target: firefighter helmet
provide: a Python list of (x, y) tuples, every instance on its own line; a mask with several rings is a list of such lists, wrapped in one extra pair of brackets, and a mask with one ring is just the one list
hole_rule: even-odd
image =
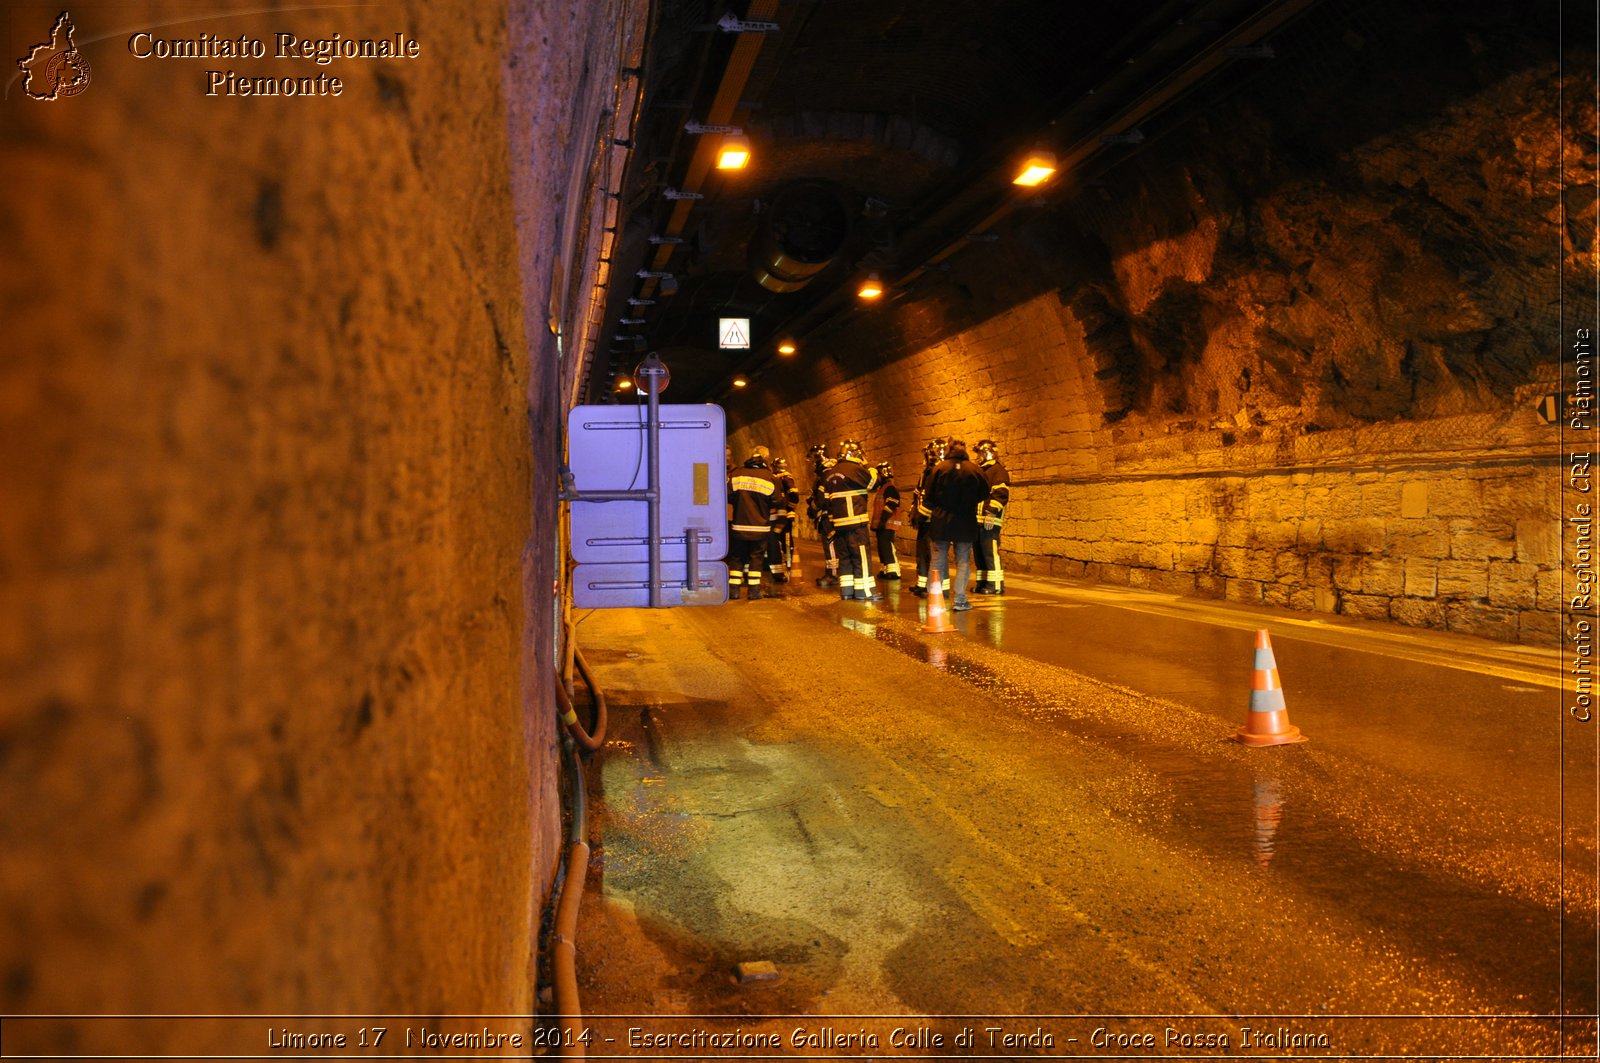
[(864, 453), (860, 441), (855, 439), (844, 439), (839, 446), (839, 459), (860, 463), (864, 463)]
[(753, 448), (745, 463), (746, 467), (757, 468), (768, 468), (769, 453), (768, 448), (759, 445)]
[(787, 473), (787, 464), (786, 459), (779, 457), (773, 459), (771, 465), (772, 472), (780, 473)]
[(976, 453), (979, 461), (985, 463), (997, 460), (998, 456), (998, 446), (994, 440), (986, 438), (976, 443)]
[(894, 474), (891, 463), (888, 460), (880, 463), (875, 467), (880, 477), (886, 480), (892, 479)]

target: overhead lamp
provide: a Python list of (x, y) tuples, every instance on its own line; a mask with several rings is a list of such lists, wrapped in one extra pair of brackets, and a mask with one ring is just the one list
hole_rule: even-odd
[(625, 376), (618, 379), (615, 386), (617, 391), (626, 391), (632, 388), (632, 381)]
[(879, 298), (883, 293), (883, 287), (878, 272), (871, 272), (858, 288), (857, 296), (864, 300), (871, 300)]
[(742, 388), (747, 386), (747, 380), (741, 376), (739, 377), (735, 377), (732, 383), (733, 387), (738, 388)]
[(790, 355), (795, 353), (797, 349), (796, 345), (790, 340), (784, 340), (778, 345), (777, 350), (780, 355)]
[(1024, 187), (1035, 187), (1046, 181), (1056, 172), (1057, 161), (1053, 153), (1041, 150), (1033, 150), (1025, 160), (1012, 183)]
[(717, 154), (716, 167), (721, 170), (737, 170), (745, 168), (749, 163), (752, 151), (749, 139), (742, 134), (731, 134), (724, 137)]

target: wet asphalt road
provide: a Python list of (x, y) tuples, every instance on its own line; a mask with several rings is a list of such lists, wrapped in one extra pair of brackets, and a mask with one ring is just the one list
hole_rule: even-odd
[[(726, 1054), (699, 1041), (628, 1045), (623, 1029), (779, 1032), (783, 1048), (743, 1048), (753, 1058), (1307, 1055), (1552, 1056), (1593, 1044), (1594, 1023), (1553, 1018), (1595, 1011), (1594, 738), (1565, 724), (1554, 654), (1457, 638), (1023, 577), (937, 635), (921, 631), (920, 600), (892, 585), (882, 604), (846, 603), (805, 583), (777, 599), (707, 608), (597, 611), (582, 617), (577, 636), (609, 696), (611, 744), (590, 763), (594, 868), (579, 928), (580, 977), (587, 1014), (649, 1017), (593, 1020), (617, 1039), (590, 1049), (627, 1058), (699, 1058)], [(1253, 750), (1228, 740), (1247, 714), (1254, 627), (1270, 630), (1291, 718), (1309, 743)], [(778, 978), (738, 982), (736, 964), (770, 961)]]

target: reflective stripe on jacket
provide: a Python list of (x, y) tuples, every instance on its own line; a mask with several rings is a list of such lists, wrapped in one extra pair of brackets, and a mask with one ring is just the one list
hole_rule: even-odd
[(879, 478), (876, 470), (855, 461), (839, 460), (828, 472), (824, 481), (830, 514), (835, 528), (866, 524), (869, 518), (869, 494)]
[(729, 530), (742, 539), (758, 539), (770, 533), (774, 501), (780, 490), (777, 481), (768, 470), (757, 467), (743, 467), (735, 470), (729, 479), (729, 496), (732, 513)]

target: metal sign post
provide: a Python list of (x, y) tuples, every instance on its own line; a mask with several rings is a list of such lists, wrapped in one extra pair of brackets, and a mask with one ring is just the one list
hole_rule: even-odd
[(655, 354), (651, 353), (637, 369), (635, 375), (644, 377), (647, 381), (648, 393), (647, 444), (649, 515), (648, 520), (649, 607), (658, 609), (661, 605), (660, 586), (660, 425), (659, 396), (662, 379), (667, 373), (666, 367)]

